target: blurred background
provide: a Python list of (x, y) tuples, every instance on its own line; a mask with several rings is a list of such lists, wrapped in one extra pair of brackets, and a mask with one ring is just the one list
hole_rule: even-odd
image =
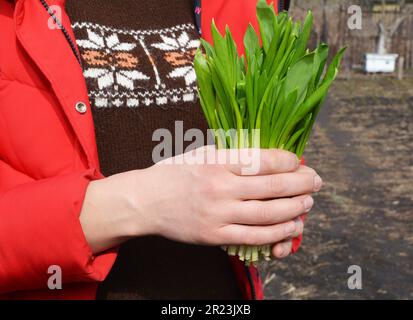
[[(308, 164), (319, 172), (325, 183), (323, 190), (315, 196), (315, 205), (307, 220), (302, 247), (298, 253), (283, 260), (263, 264), (261, 268), (267, 299), (413, 299), (413, 48), (413, 0), (398, 1), (384, 0), (345, 1), (327, 0), (292, 0), (289, 14), (294, 18), (304, 19), (307, 10), (313, 10), (315, 24), (311, 43), (328, 42), (333, 53), (343, 46), (348, 46), (339, 79), (334, 83), (304, 155)], [(352, 265), (358, 265), (362, 271), (362, 289), (352, 289), (348, 288), (348, 268)], [(360, 8), (361, 26), (357, 19)]]

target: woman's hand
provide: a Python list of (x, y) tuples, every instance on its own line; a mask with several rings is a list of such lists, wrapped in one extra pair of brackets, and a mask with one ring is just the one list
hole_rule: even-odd
[[(147, 169), (127, 172), (91, 183), (89, 200), (85, 201), (84, 208), (94, 208), (94, 214), (85, 214), (81, 220), (87, 238), (95, 252), (114, 245), (128, 238), (146, 235), (160, 235), (175, 241), (207, 245), (260, 245), (277, 243), (289, 239), (302, 231), (302, 227), (294, 221), (299, 216), (309, 211), (314, 203), (309, 194), (320, 189), (321, 181), (315, 171), (307, 167), (300, 166), (297, 157), (291, 153), (279, 150), (255, 150), (259, 153), (257, 171), (252, 175), (242, 175), (245, 166), (242, 162), (218, 164), (211, 160), (217, 157), (227, 157), (231, 154), (243, 152), (238, 150), (214, 150), (210, 147), (204, 147), (157, 164)], [(112, 240), (108, 241), (108, 236), (103, 236), (102, 229), (112, 234)], [(92, 223), (99, 218), (107, 223)]]

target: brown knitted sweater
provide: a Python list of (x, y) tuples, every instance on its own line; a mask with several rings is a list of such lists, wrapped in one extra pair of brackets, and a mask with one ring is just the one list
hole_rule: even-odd
[[(175, 121), (182, 121), (184, 129), (199, 128), (205, 132), (207, 128), (196, 94), (196, 84), (192, 61), (194, 52), (199, 45), (199, 38), (194, 22), (192, 0), (141, 0), (137, 1), (129, 0), (67, 0), (66, 9), (70, 18), (82, 59), (84, 73), (91, 103), (101, 168), (105, 176), (129, 170), (143, 168), (153, 165), (152, 150), (160, 142), (152, 140), (153, 131), (163, 127), (174, 133)], [(121, 247), (119, 256), (109, 276), (100, 287), (97, 297), (113, 299), (233, 299), (242, 298), (225, 252), (216, 247), (206, 247), (177, 243), (158, 237), (144, 237), (127, 242)]]

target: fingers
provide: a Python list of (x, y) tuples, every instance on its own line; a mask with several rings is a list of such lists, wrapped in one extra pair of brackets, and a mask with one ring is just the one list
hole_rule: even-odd
[(297, 171), (302, 172), (316, 173), (315, 172), (315, 170), (309, 167), (304, 165), (300, 165)]
[(252, 200), (242, 201), (231, 209), (232, 211), (228, 217), (230, 223), (249, 225), (270, 225), (293, 220), (297, 217), (311, 210), (314, 202), (312, 197), (308, 195), (303, 195), (291, 198), (284, 198), (265, 201)]
[[(278, 258), (284, 258), (288, 256), (291, 252), (292, 248), (292, 239), (289, 239), (282, 241), (273, 245), (272, 249), (272, 253), (273, 257)], [(302, 234), (303, 232), (304, 225), (300, 218), (295, 221), (297, 225), (297, 226), (296, 230), (292, 236), (292, 238), (294, 238)]]
[(299, 161), (296, 155), (290, 152), (278, 149), (255, 149), (251, 148), (249, 149), (240, 149), (218, 150), (218, 157), (226, 156), (225, 166), (228, 170), (237, 175), (267, 175), (276, 173), (296, 171), (299, 166)]
[(299, 218), (297, 218), (294, 220), (296, 224), (296, 228), (291, 237), (293, 238), (297, 237), (303, 233), (304, 228), (304, 224), (302, 220)]
[(291, 252), (292, 248), (292, 241), (290, 238), (289, 240), (283, 241), (276, 244), (272, 247), (272, 256), (279, 259), (287, 257)]
[(287, 222), (268, 226), (251, 226), (235, 224), (227, 225), (221, 228), (220, 233), (217, 238), (217, 241), (222, 244), (223, 243), (230, 245), (262, 245), (276, 243), (292, 237), (298, 232), (299, 224), (294, 221)]
[(313, 169), (302, 168), (294, 172), (275, 174), (263, 176), (237, 177), (236, 188), (239, 197), (244, 200), (253, 199), (266, 199), (286, 197), (290, 197), (298, 195), (307, 194), (319, 191), (322, 185), (322, 180)]

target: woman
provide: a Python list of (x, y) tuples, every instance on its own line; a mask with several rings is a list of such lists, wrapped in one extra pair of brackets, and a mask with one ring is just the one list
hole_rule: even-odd
[(243, 33), (250, 20), (257, 29), (254, 0), (209, 0), (196, 8), (197, 20), (193, 17), (194, 4), (191, 0), (157, 1), (0, 0), (0, 201), (0, 293), (6, 298), (95, 299), (99, 282), (98, 297), (113, 299), (213, 298), (217, 299), (262, 298), (262, 290), (257, 270), (227, 256), (218, 246), (232, 244), (261, 245), (271, 243), (274, 257), (281, 259), (297, 249), (303, 229), (300, 217), (311, 209), (313, 202), (310, 194), (320, 189), (322, 182), (313, 169), (299, 165), (295, 155), (279, 150), (260, 150), (260, 171), (254, 176), (242, 176), (239, 165), (153, 163), (152, 153), (158, 142), (153, 139), (154, 130), (164, 128), (174, 132), (176, 121), (182, 121), (185, 130), (191, 128), (207, 130), (197, 98), (192, 62), (194, 51), (199, 46), (199, 20), (206, 39), (210, 41), (209, 26), (214, 17), (220, 30), (228, 23), (240, 48)]

